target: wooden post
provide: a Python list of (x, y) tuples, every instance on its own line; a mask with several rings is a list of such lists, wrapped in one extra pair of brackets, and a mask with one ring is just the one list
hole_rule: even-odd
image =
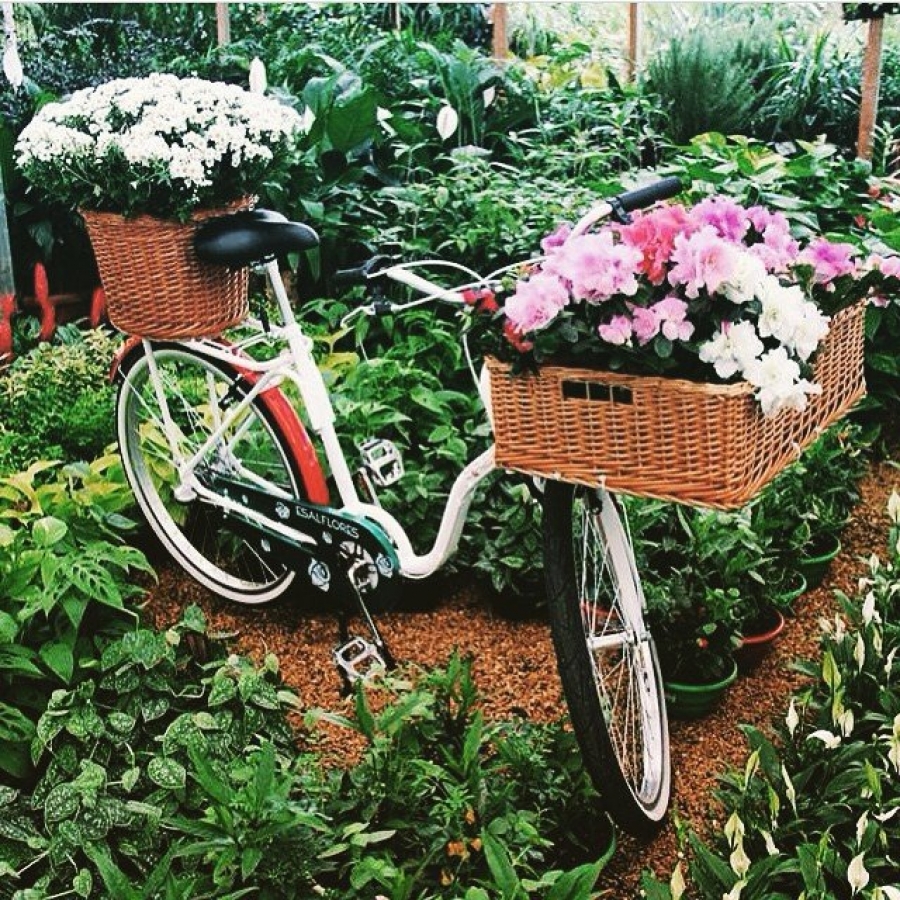
[(640, 56), (641, 40), (641, 17), (640, 4), (636, 2), (628, 2), (628, 45), (626, 65), (626, 77), (629, 82), (633, 82), (636, 78), (641, 62)]
[(227, 2), (216, 2), (215, 6), (216, 10), (217, 36), (218, 46), (222, 47), (230, 44), (230, 14)]
[(863, 64), (862, 97), (861, 102), (857, 153), (859, 159), (871, 160), (874, 129), (877, 115), (881, 70), (884, 16), (877, 16), (868, 21), (868, 35)]
[(508, 14), (507, 3), (493, 3), (491, 16), (493, 31), (493, 55), (496, 60), (506, 60), (509, 55), (509, 50), (507, 26), (508, 22)]

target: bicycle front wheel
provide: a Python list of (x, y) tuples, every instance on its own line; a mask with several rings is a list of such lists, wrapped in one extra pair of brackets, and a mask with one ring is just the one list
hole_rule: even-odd
[[(162, 344), (153, 346), (152, 361), (142, 352), (128, 363), (117, 397), (117, 434), (124, 467), (138, 503), (153, 531), (177, 562), (198, 581), (227, 599), (250, 604), (268, 602), (280, 596), (295, 579), (295, 571), (280, 560), (277, 551), (267, 553), (265, 541), (241, 528), (218, 509), (180, 491), (179, 464), (192, 458), (225, 422), (227, 426), (202, 459), (197, 471), (205, 470), (259, 486), (269, 486), (302, 500), (302, 478), (284, 437), (265, 405), (256, 397), (234, 418), (228, 418), (249, 390), (232, 367), (183, 346)], [(152, 363), (158, 371), (158, 382), (152, 378)], [(177, 437), (174, 455), (169, 437)]]
[(547, 482), (544, 499), (544, 559), (551, 629), (564, 693), (587, 770), (607, 802), (609, 814), (626, 830), (643, 838), (652, 835), (663, 822), (668, 806), (671, 784), (668, 731), (662, 685), (654, 644), (643, 620), (643, 594), (629, 536), (623, 524), (615, 497), (604, 491), (594, 491), (558, 482)]

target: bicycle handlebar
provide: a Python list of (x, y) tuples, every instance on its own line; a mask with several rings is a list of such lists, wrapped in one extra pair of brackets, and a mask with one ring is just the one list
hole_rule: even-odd
[(625, 213), (649, 206), (656, 202), (674, 197), (682, 191), (683, 187), (681, 180), (677, 177), (669, 177), (648, 185), (619, 195), (609, 202), (612, 206), (617, 204)]

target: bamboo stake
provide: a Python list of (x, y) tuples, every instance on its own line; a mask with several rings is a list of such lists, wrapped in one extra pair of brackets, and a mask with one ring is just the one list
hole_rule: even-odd
[(628, 6), (628, 47), (626, 65), (626, 77), (629, 82), (634, 82), (640, 65), (641, 27), (641, 19), (640, 4), (636, 2), (630, 2)]
[(508, 22), (508, 11), (506, 3), (494, 3), (492, 7), (493, 42), (493, 55), (496, 60), (506, 60), (509, 54), (509, 49), (507, 28)]
[(217, 36), (218, 46), (223, 47), (230, 43), (230, 14), (227, 2), (215, 2), (216, 12)]
[(863, 65), (862, 95), (859, 126), (857, 154), (860, 159), (870, 160), (872, 155), (873, 135), (877, 114), (881, 72), (884, 18), (880, 16), (868, 20), (868, 36)]

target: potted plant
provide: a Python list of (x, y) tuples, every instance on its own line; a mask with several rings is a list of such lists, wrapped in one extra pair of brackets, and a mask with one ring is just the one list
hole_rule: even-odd
[[(43, 106), (20, 135), (16, 144), (17, 162), (28, 181), (47, 198), (79, 210), (86, 221), (97, 259), (111, 321), (122, 330), (155, 337), (186, 337), (217, 333), (246, 315), (246, 270), (234, 272), (221, 267), (205, 266), (192, 255), (192, 236), (200, 218), (251, 205), (251, 195), (289, 163), (302, 120), (296, 111), (270, 99), (231, 85), (156, 73), (146, 78), (120, 79), (73, 93), (67, 100)], [(157, 300), (164, 284), (165, 309)]]

